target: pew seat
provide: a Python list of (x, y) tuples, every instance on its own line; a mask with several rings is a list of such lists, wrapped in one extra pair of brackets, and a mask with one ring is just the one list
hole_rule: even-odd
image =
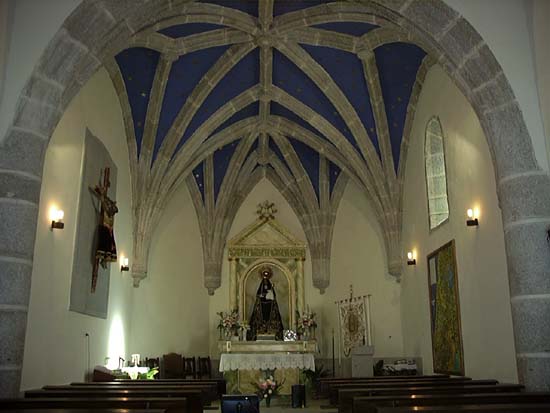
[(339, 392), (346, 390), (362, 390), (382, 388), (415, 387), (430, 387), (475, 385), (478, 386), (485, 385), (490, 386), (498, 384), (498, 381), (492, 379), (488, 380), (484, 379), (480, 380), (462, 379), (459, 378), (455, 379), (444, 379), (437, 381), (423, 381), (419, 382), (401, 381), (377, 383), (365, 383), (361, 382), (355, 383), (346, 383), (334, 384), (330, 386), (329, 395), (330, 402), (333, 406), (339, 403)]
[(502, 404), (506, 404), (510, 403), (515, 404), (521, 403), (523, 404), (550, 403), (550, 392), (542, 393), (520, 393), (490, 393), (468, 394), (423, 394), (391, 396), (353, 397), (352, 401), (345, 399), (339, 406), (339, 413), (375, 413), (379, 407), (425, 406), (432, 405), (461, 405)]
[(100, 410), (105, 409), (146, 410), (150, 413), (150, 409), (164, 411), (167, 413), (191, 413), (192, 410), (188, 408), (188, 402), (187, 398), (157, 398), (153, 397), (141, 398), (111, 397), (100, 398), (96, 397), (91, 398), (83, 397), (78, 398), (72, 397), (65, 398), (63, 397), (50, 397), (46, 398), (20, 398), (0, 399), (0, 411), (4, 411), (13, 412), (19, 410), (32, 410), (33, 412), (37, 410), (62, 409), (77, 409)]
[(377, 408), (376, 413), (400, 413), (419, 412), (440, 413), (460, 413), (465, 412), (488, 413), (529, 413), (550, 412), (550, 404), (496, 404), (494, 405), (473, 405), (451, 406), (419, 406), (397, 407), (385, 407)]

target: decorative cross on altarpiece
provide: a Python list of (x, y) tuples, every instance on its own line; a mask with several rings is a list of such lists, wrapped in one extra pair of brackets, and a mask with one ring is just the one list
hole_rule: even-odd
[(99, 215), (99, 222), (97, 230), (97, 240), (94, 258), (94, 263), (92, 277), (91, 292), (94, 293), (96, 289), (98, 276), (99, 265), (106, 269), (108, 262), (117, 262), (117, 253), (114, 235), (114, 216), (118, 211), (115, 200), (111, 200), (108, 196), (108, 191), (110, 187), (110, 167), (105, 167), (103, 174), (103, 183), (94, 187), (92, 191), (98, 198), (100, 202)]

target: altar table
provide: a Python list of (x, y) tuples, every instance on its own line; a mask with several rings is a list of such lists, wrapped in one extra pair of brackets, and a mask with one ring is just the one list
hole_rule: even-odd
[(222, 353), (220, 359), (219, 371), (222, 372), (234, 370), (261, 370), (290, 369), (310, 370), (315, 371), (314, 355), (310, 353), (275, 353), (271, 354), (255, 353)]
[(290, 342), (278, 341), (239, 341), (235, 342), (227, 341), (219, 341), (218, 346), (220, 353), (219, 371), (223, 373), (228, 385), (228, 390), (243, 393), (252, 393), (257, 390), (256, 383), (265, 376), (265, 370), (274, 370), (274, 377), (277, 382), (283, 384), (278, 393), (285, 396), (291, 394), (291, 385), (300, 383), (301, 372), (305, 370), (315, 370), (314, 354), (317, 350), (317, 344), (315, 340)]

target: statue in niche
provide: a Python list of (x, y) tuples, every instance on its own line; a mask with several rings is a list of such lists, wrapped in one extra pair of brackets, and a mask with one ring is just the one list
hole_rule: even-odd
[(283, 324), (276, 298), (275, 285), (270, 281), (273, 275), (272, 270), (268, 267), (264, 267), (260, 269), (260, 275), (261, 279), (260, 284), (257, 290), (255, 302), (249, 323), (250, 329), (247, 334), (247, 340), (256, 340), (259, 335), (270, 336), (274, 336), (276, 340), (282, 340), (283, 336)]

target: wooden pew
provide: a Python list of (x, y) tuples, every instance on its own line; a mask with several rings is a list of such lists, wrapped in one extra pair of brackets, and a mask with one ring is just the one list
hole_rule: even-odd
[(550, 392), (544, 393), (506, 393), (453, 394), (423, 394), (392, 396), (353, 397), (351, 401), (347, 398), (343, 398), (339, 407), (339, 413), (349, 413), (353, 412), (362, 413), (371, 413), (376, 412), (376, 407), (426, 406), (429, 405), (460, 405), (525, 403), (550, 403)]
[(204, 384), (215, 384), (217, 387), (218, 397), (227, 393), (226, 381), (223, 379), (166, 379), (144, 380), (118, 379), (114, 381), (104, 382), (75, 382), (70, 385), (85, 386), (97, 384), (122, 385), (140, 385), (144, 384), (151, 385), (181, 385)]
[(13, 410), (12, 413), (166, 413), (166, 410), (152, 409), (139, 410), (133, 409), (130, 410), (126, 409), (72, 409), (54, 408), (49, 409), (23, 409)]
[(331, 385), (329, 389), (329, 397), (331, 405), (335, 405), (339, 403), (340, 393), (338, 392), (345, 390), (363, 390), (381, 388), (408, 387), (423, 387), (446, 386), (460, 386), (467, 385), (486, 386), (499, 384), (497, 380), (482, 380), (458, 379), (445, 379), (434, 381), (425, 381), (417, 382), (401, 381), (377, 383), (364, 383), (360, 382), (356, 383), (344, 383)]
[[(328, 389), (331, 384), (344, 383), (366, 382), (364, 383), (376, 382), (409, 381), (423, 381), (428, 380), (428, 381), (444, 379), (449, 379), (450, 375), (441, 375), (437, 374), (435, 375), (407, 376), (384, 376), (362, 377), (334, 378), (319, 378), (316, 383), (321, 394), (328, 395)], [(468, 377), (459, 376), (455, 376), (456, 378), (469, 379)]]
[(116, 398), (109, 397), (101, 398), (94, 397), (90, 398), (77, 398), (71, 397), (69, 398), (22, 398), (0, 399), (0, 411), (5, 411), (12, 412), (20, 410), (61, 409), (92, 409), (96, 410), (107, 409), (146, 410), (150, 413), (151, 409), (164, 411), (167, 413), (190, 413), (191, 411), (188, 407), (188, 400), (185, 398)]
[(190, 413), (202, 413), (204, 405), (203, 395), (200, 390), (182, 389), (166, 389), (162, 388), (146, 389), (104, 389), (100, 388), (96, 389), (83, 389), (76, 388), (72, 389), (44, 389), (25, 391), (25, 398), (123, 398), (170, 398), (174, 397), (187, 399), (187, 411)]
[(474, 405), (452, 406), (422, 406), (418, 407), (414, 406), (404, 407), (383, 407), (375, 409), (377, 413), (403, 413), (414, 412), (445, 413), (460, 413), (465, 412), (488, 413), (529, 413), (550, 412), (550, 404), (496, 404), (494, 405)]
[(161, 392), (163, 391), (170, 392), (181, 390), (199, 391), (201, 394), (201, 398), (203, 405), (207, 405), (216, 400), (218, 400), (218, 389), (215, 383), (207, 384), (177, 385), (152, 386), (144, 385), (120, 385), (116, 384), (112, 385), (100, 383), (96, 383), (91, 385), (85, 386), (59, 385), (51, 386), (44, 386), (42, 390), (59, 390), (76, 391), (81, 392), (91, 390), (111, 390), (115, 391), (120, 390), (126, 390), (136, 392), (141, 391), (146, 392), (150, 391)]
[[(419, 387), (415, 386), (409, 387), (387, 387), (358, 389), (340, 390), (339, 397), (346, 398), (353, 400), (353, 397), (365, 396), (386, 396), (390, 397), (404, 395), (433, 394), (458, 394), (489, 393), (512, 392), (519, 392), (523, 390), (524, 386), (515, 384), (498, 384), (494, 385), (470, 385), (438, 386), (431, 386)], [(342, 392), (347, 392), (348, 394), (343, 395)]]

